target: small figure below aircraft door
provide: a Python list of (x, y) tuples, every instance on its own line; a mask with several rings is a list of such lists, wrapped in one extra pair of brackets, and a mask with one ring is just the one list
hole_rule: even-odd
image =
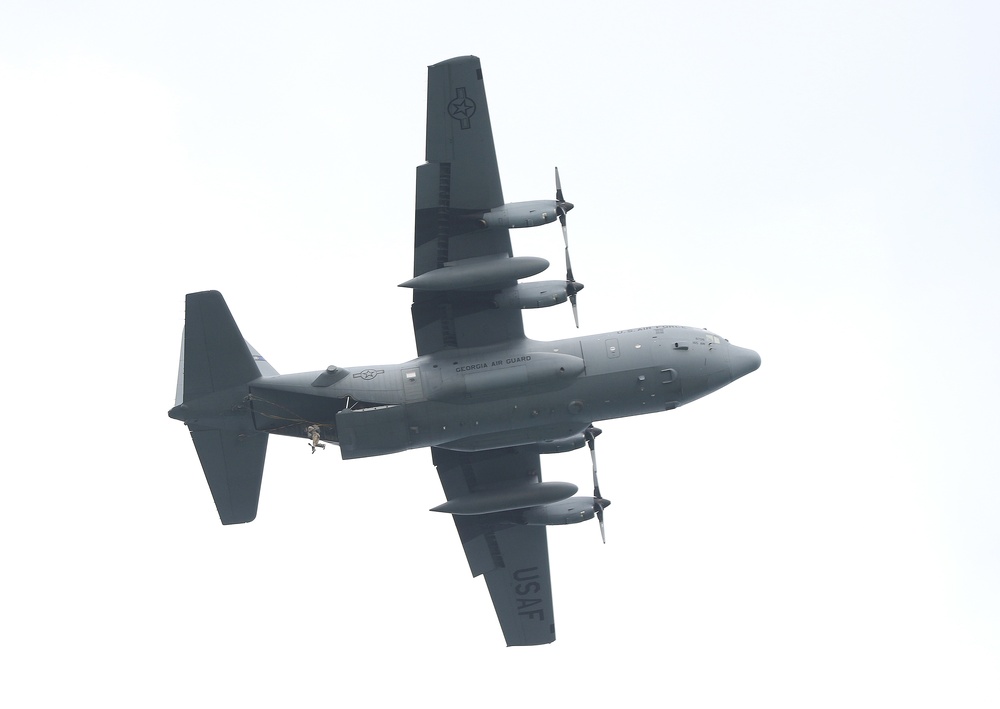
[(310, 439), (310, 445), (312, 449), (312, 454), (316, 453), (316, 448), (325, 449), (326, 445), (320, 441), (320, 427), (314, 424), (310, 426), (305, 430)]

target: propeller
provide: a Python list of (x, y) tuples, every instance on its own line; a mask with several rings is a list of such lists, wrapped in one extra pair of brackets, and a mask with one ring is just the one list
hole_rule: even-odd
[(572, 307), (576, 327), (579, 328), (579, 321), (576, 295), (584, 286), (576, 281), (573, 276), (568, 244), (567, 220), (566, 216), (569, 211), (574, 208), (573, 204), (565, 201), (562, 191), (558, 168), (556, 166), (555, 171), (556, 193), (556, 212), (561, 225), (564, 239), (566, 268), (567, 272), (566, 276), (568, 297)]
[(593, 471), (594, 493), (594, 511), (599, 522), (602, 538), (602, 542), (606, 544), (606, 539), (603, 510), (612, 503), (601, 495), (598, 482), (595, 443), (596, 436), (601, 434), (602, 430), (590, 424), (584, 433), (591, 454)]

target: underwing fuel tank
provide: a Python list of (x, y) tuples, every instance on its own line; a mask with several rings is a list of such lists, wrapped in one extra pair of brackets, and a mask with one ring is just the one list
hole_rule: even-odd
[(429, 271), (398, 285), (402, 287), (428, 291), (488, 289), (496, 284), (537, 275), (549, 267), (549, 262), (544, 258), (523, 256), (521, 257), (496, 257), (474, 258), (451, 262), (445, 267)]
[(496, 360), (457, 361), (451, 373), (445, 373), (439, 388), (429, 393), (429, 398), (436, 400), (449, 400), (507, 392), (530, 386), (533, 390), (557, 389), (567, 385), (584, 372), (585, 364), (582, 358), (564, 353), (543, 352), (539, 353), (527, 353)]
[(541, 482), (512, 486), (501, 486), (494, 489), (485, 489), (452, 499), (431, 509), (433, 511), (461, 515), (480, 515), (539, 506), (561, 501), (574, 495), (578, 490), (575, 484), (564, 482)]

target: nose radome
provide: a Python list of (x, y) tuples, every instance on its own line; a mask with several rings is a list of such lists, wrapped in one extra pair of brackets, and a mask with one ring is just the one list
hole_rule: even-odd
[(730, 345), (730, 366), (733, 379), (737, 379), (757, 370), (760, 366), (761, 362), (760, 356), (757, 352), (750, 349)]

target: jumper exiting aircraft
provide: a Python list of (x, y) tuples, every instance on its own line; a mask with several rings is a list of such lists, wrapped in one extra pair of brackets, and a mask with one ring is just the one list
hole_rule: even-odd
[[(521, 310), (570, 302), (575, 317), (580, 284), (574, 279), (566, 245), (566, 280), (520, 282), (549, 267), (544, 258), (513, 256), (508, 230), (560, 221), (566, 240), (566, 215), (574, 207), (564, 199), (556, 170), (556, 200), (504, 204), (480, 62), (470, 55), (429, 66), (425, 163), (417, 168), (413, 277), (399, 285), (413, 290), (412, 317), (418, 357), (405, 363), (373, 365), (280, 375), (244, 340), (221, 294), (215, 291), (187, 294), (177, 401), (169, 416), (188, 425), (223, 525), (250, 522), (256, 515), (269, 433), (308, 439), (314, 451), (325, 442), (336, 444), (345, 460), (429, 447), (447, 500), (432, 510), (452, 514), (473, 575), (484, 575), (507, 645), (538, 645), (555, 640), (546, 526), (598, 519), (603, 538), (606, 501), (599, 492), (595, 451), (596, 421), (674, 409), (715, 391), (760, 367), (760, 356), (701, 328), (654, 326), (547, 342), (525, 338)], [(576, 496), (577, 486), (563, 482), (542, 482), (540, 455), (579, 449), (588, 445), (593, 461), (593, 496)]]

